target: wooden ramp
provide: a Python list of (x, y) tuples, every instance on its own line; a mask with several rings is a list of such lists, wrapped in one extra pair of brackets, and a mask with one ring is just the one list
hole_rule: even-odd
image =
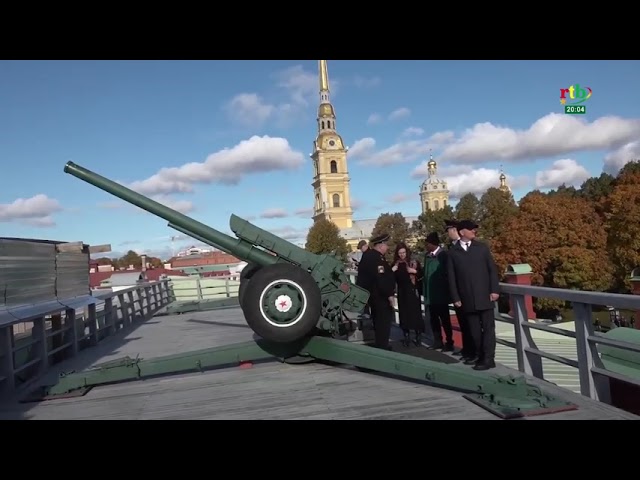
[[(413, 419), (472, 419), (499, 420), (496, 416), (462, 398), (462, 394), (347, 368), (332, 367), (319, 364), (293, 365), (268, 363), (245, 369), (236, 367), (212, 372), (190, 374), (95, 388), (83, 397), (35, 403), (9, 402), (0, 407), (0, 419)], [(58, 370), (80, 370), (92, 365), (125, 356), (149, 358), (249, 340), (254, 336), (246, 324), (239, 307), (217, 311), (155, 317), (133, 330), (115, 336), (62, 365)], [(580, 405), (580, 410), (526, 419), (634, 419), (638, 417), (556, 387), (553, 391)], [(497, 370), (501, 373), (514, 372), (501, 365)], [(461, 368), (470, 368), (459, 363)]]

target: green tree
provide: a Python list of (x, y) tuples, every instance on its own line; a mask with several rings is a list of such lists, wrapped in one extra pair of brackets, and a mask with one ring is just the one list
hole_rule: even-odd
[(547, 195), (553, 196), (554, 195), (563, 195), (576, 196), (578, 195), (578, 191), (575, 187), (571, 186), (566, 186), (563, 182), (556, 190), (551, 189), (553, 190), (548, 191)]
[(460, 198), (455, 208), (455, 216), (458, 220), (469, 219), (477, 222), (479, 219), (480, 201), (476, 195), (472, 193), (467, 193)]
[(389, 247), (389, 250), (386, 256), (388, 261), (392, 261), (394, 249), (399, 242), (410, 242), (410, 232), (409, 225), (404, 216), (400, 212), (395, 213), (383, 213), (378, 218), (371, 234), (372, 238), (381, 234), (389, 234), (390, 238), (388, 243)]
[(441, 209), (435, 210), (428, 210), (419, 216), (413, 223), (411, 227), (411, 235), (417, 241), (413, 249), (416, 254), (421, 255), (425, 250), (425, 238), (429, 233), (434, 231), (438, 233), (442, 243), (447, 242), (447, 236), (444, 230), (445, 226), (445, 220), (452, 219), (454, 215), (453, 210), (449, 204)]
[(611, 175), (603, 172), (599, 177), (592, 177), (583, 182), (579, 190), (579, 195), (589, 201), (596, 203), (607, 197), (612, 191), (615, 178)]
[(136, 252), (130, 249), (126, 254), (118, 259), (118, 265), (127, 269), (130, 265), (134, 268), (141, 268), (142, 263), (140, 255)]
[(311, 226), (308, 232), (305, 248), (312, 253), (321, 254), (334, 254), (346, 261), (346, 256), (349, 251), (347, 241), (340, 235), (340, 231), (336, 224), (329, 220), (325, 219), (320, 219)]
[(480, 200), (478, 216), (478, 222), (480, 226), (479, 232), (479, 237), (491, 244), (492, 239), (500, 235), (508, 222), (518, 211), (518, 207), (511, 192), (506, 192), (494, 187), (490, 187), (482, 196)]

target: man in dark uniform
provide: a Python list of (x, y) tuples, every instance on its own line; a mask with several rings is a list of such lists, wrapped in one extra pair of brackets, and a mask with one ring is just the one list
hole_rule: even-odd
[[(476, 348), (468, 327), (468, 323), (465, 319), (463, 310), (454, 305), (454, 308), (460, 329), (462, 340), (462, 346), (461, 350), (454, 353), (454, 355), (460, 355), (464, 361), (477, 358), (477, 353)], [(457, 245), (460, 240), (460, 236), (457, 227), (457, 221), (452, 219), (450, 220), (445, 220), (445, 230), (451, 242), (448, 249), (450, 249)]]
[[(356, 268), (359, 270), (360, 263), (365, 255), (365, 254), (369, 249), (368, 241), (367, 243), (365, 240), (360, 240), (357, 246), (358, 252), (354, 255), (353, 259), (356, 265)], [(368, 302), (363, 311), (363, 315), (370, 316), (370, 308)], [(358, 283), (359, 276), (356, 279), (356, 284), (360, 286)]]
[(386, 242), (390, 239), (388, 234), (383, 234), (371, 239), (371, 247), (364, 252), (359, 264), (356, 284), (369, 291), (370, 295), (368, 305), (369, 305), (375, 333), (375, 347), (390, 350), (389, 341), (391, 326), (395, 318), (394, 302), (395, 286), (395, 278), (392, 270), (384, 256), (389, 248)]
[(495, 355), (496, 343), (494, 309), (494, 304), (499, 296), (499, 278), (496, 265), (489, 249), (486, 244), (475, 240), (476, 231), (479, 226), (471, 220), (463, 220), (458, 223), (457, 228), (460, 235), (460, 241), (449, 250), (448, 272), (449, 288), (454, 305), (463, 311), (471, 335), (477, 348), (477, 357), (467, 359), (464, 364), (475, 364), (474, 369), (479, 370), (485, 370), (495, 367)]

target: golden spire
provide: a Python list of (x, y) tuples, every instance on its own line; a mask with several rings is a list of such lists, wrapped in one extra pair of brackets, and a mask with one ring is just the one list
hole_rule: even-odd
[(329, 80), (328, 73), (327, 60), (319, 60), (319, 80), (320, 92), (329, 92)]
[(335, 123), (335, 111), (330, 101), (329, 88), (329, 80), (328, 75), (327, 60), (319, 60), (318, 63), (319, 72), (320, 102), (318, 110), (318, 127), (319, 131), (331, 130), (335, 130), (336, 126)]

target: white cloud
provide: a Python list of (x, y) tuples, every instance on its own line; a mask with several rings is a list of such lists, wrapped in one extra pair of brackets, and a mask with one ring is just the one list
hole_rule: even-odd
[(287, 211), (281, 208), (272, 208), (264, 211), (260, 214), (260, 217), (266, 219), (284, 218), (288, 216), (288, 215)]
[(555, 188), (563, 184), (578, 186), (592, 175), (581, 165), (572, 159), (562, 159), (554, 162), (552, 166), (547, 170), (536, 172), (535, 184), (537, 188)]
[(424, 134), (425, 133), (424, 129), (417, 127), (408, 127), (403, 131), (402, 136), (406, 137), (413, 136), (420, 136)]
[(374, 124), (378, 124), (382, 122), (383, 121), (383, 117), (379, 114), (375, 113), (373, 113), (368, 117), (367, 122), (367, 124), (373, 125)]
[(627, 119), (614, 116), (601, 117), (590, 123), (580, 117), (555, 113), (551, 113), (535, 121), (527, 130), (519, 130), (493, 124), (489, 122), (479, 123), (468, 129), (451, 144), (446, 147), (440, 156), (444, 160), (465, 163), (471, 163), (500, 160), (512, 162), (559, 155), (582, 151), (610, 150), (640, 138), (640, 119)]
[(18, 222), (40, 227), (50, 227), (56, 225), (51, 215), (63, 209), (57, 200), (49, 198), (46, 194), (38, 194), (29, 198), (19, 198), (8, 204), (0, 204), (0, 222)]
[[(305, 111), (308, 107), (316, 105), (318, 101), (319, 89), (318, 71), (305, 70), (302, 65), (296, 65), (274, 73), (269, 77), (274, 81), (277, 88), (285, 96), (279, 95), (279, 100), (268, 101), (254, 92), (239, 93), (223, 106), (231, 121), (240, 125), (252, 128), (258, 128), (264, 125), (267, 121), (273, 122), (280, 127), (288, 126), (301, 115), (307, 115)], [(356, 77), (353, 81), (354, 85), (361, 87), (374, 86), (379, 83), (379, 79), (373, 78)], [(341, 81), (330, 76), (330, 87), (333, 98), (340, 89)]]
[(410, 162), (414, 162), (421, 158), (427, 158), (432, 150), (442, 146), (442, 144), (450, 139), (450, 136), (445, 133), (438, 133), (428, 138), (424, 139), (402, 141), (380, 151), (376, 151), (376, 143), (375, 139), (369, 137), (358, 140), (353, 144), (349, 151), (350, 158), (358, 159), (361, 165), (373, 165), (378, 166), (391, 165)]
[(404, 118), (405, 118), (411, 115), (411, 110), (406, 107), (402, 107), (395, 110), (389, 114), (389, 120), (398, 120)]
[(417, 194), (396, 193), (386, 198), (387, 201), (392, 204), (397, 204), (405, 202), (409, 200), (415, 200), (418, 198)]
[(314, 209), (312, 208), (302, 208), (294, 210), (296, 211), (293, 213), (297, 216), (305, 218), (309, 218), (313, 215)]
[(610, 153), (605, 157), (604, 162), (603, 171), (612, 175), (616, 175), (625, 164), (631, 161), (640, 159), (640, 140), (631, 142)]
[(194, 210), (194, 204), (190, 201), (180, 199), (176, 199), (170, 196), (166, 195), (157, 195), (150, 197), (154, 200), (172, 209), (184, 214), (188, 214)]
[(191, 162), (178, 167), (164, 168), (145, 180), (133, 182), (129, 187), (145, 195), (165, 195), (173, 193), (184, 193), (193, 192), (193, 184), (206, 184), (215, 183), (236, 184), (246, 175), (252, 173), (261, 173), (279, 170), (296, 169), (305, 163), (303, 153), (293, 150), (286, 139), (266, 136), (254, 136), (233, 147), (224, 149), (208, 156), (204, 162)]
[[(467, 193), (472, 193), (478, 195), (484, 194), (489, 187), (498, 187), (500, 183), (499, 177), (501, 172), (497, 169), (485, 168), (476, 168), (472, 165), (446, 165), (448, 166), (438, 168), (438, 176), (448, 184), (450, 198), (454, 199), (459, 198)], [(528, 185), (532, 181), (526, 176), (521, 176), (515, 177), (507, 174), (507, 184), (513, 189)], [(411, 177), (423, 179), (427, 176), (427, 163), (424, 162), (412, 171)]]
[(278, 236), (293, 243), (303, 242), (307, 240), (306, 239), (309, 229), (311, 225), (305, 227), (297, 227), (287, 226), (265, 229)]
[(237, 123), (250, 127), (258, 127), (264, 124), (278, 109), (275, 105), (267, 104), (257, 93), (241, 93), (232, 98), (229, 102), (226, 107), (231, 120)]

